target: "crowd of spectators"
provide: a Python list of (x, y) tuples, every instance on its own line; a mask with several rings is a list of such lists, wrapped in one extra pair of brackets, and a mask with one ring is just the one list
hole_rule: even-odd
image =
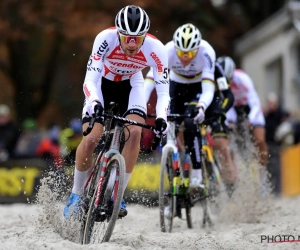
[(0, 162), (2, 162), (14, 159), (20, 159), (41, 158), (45, 160), (48, 166), (62, 167), (66, 164), (73, 164), (75, 160), (75, 152), (77, 147), (81, 140), (81, 119), (72, 119), (69, 123), (69, 127), (62, 129), (58, 124), (52, 124), (45, 130), (40, 129), (35, 119), (31, 118), (25, 119), (21, 124), (17, 124), (12, 118), (10, 108), (4, 104), (0, 104)]
[(266, 141), (268, 145), (269, 151), (269, 157), (268, 170), (271, 175), (272, 186), (274, 187), (274, 194), (280, 194), (281, 190), (281, 175), (280, 156), (280, 152), (285, 149), (299, 143), (300, 141), (300, 121), (297, 117), (297, 115), (290, 112), (282, 108), (278, 99), (278, 96), (274, 93), (269, 93), (267, 100), (267, 104), (264, 110), (264, 114), (266, 122)]

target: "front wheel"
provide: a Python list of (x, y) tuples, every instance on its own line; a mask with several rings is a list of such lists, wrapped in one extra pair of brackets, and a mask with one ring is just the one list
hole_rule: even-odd
[[(116, 154), (109, 159), (106, 169), (105, 173), (101, 172), (101, 176), (104, 174), (102, 182), (102, 187), (99, 191), (99, 185), (101, 182), (101, 177), (98, 183), (98, 185), (94, 192), (93, 196), (90, 202), (87, 214), (85, 219), (85, 223), (82, 238), (82, 244), (97, 243), (108, 242), (111, 236), (120, 210), (120, 206), (123, 196), (123, 192), (125, 172), (125, 163), (124, 159), (120, 154)], [(96, 207), (95, 202), (98, 193), (99, 197), (99, 203)], [(117, 192), (116, 196), (113, 192)], [(113, 197), (116, 199), (113, 202)]]
[(173, 168), (173, 153), (172, 148), (164, 151), (162, 156), (161, 163), (160, 174), (159, 197), (160, 224), (161, 230), (163, 232), (171, 232), (172, 230), (176, 199), (172, 191), (174, 173)]

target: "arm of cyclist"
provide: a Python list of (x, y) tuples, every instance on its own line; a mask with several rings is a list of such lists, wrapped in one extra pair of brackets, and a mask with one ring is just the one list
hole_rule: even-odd
[(223, 69), (218, 61), (216, 61), (215, 66), (215, 79), (218, 89), (222, 92), (224, 99), (221, 105), (221, 112), (225, 113), (233, 106), (234, 102), (234, 96), (230, 88), (230, 84), (227, 80)]
[(148, 103), (150, 98), (151, 94), (155, 88), (155, 84), (153, 74), (153, 69), (151, 66), (150, 69), (145, 78), (144, 86), (145, 94), (145, 98), (147, 103)]
[(215, 66), (216, 55), (214, 50), (211, 46), (207, 46), (205, 51), (203, 52), (203, 56), (205, 64), (203, 69), (202, 72), (202, 93), (199, 99), (197, 107), (199, 108), (198, 113), (193, 119), (201, 123), (203, 122), (205, 117), (204, 113), (205, 111), (211, 103), (213, 99), (215, 90), (215, 86), (214, 82), (215, 78), (214, 76)]
[(255, 123), (257, 118), (262, 112), (260, 101), (259, 97), (255, 89), (253, 82), (249, 76), (245, 73), (244, 82), (246, 85), (248, 89), (248, 94), (247, 92), (248, 98), (248, 103), (250, 110), (248, 117), (250, 124), (254, 124)]
[(200, 97), (198, 102), (198, 106), (202, 106), (205, 111), (211, 103), (212, 102), (215, 90), (215, 86), (214, 82), (215, 78), (214, 76), (215, 66), (216, 55), (214, 50), (211, 46), (207, 46), (205, 51), (203, 53), (204, 60), (203, 60), (205, 64), (203, 69), (202, 72), (202, 93)]
[(155, 51), (150, 54), (152, 58), (152, 65), (148, 65), (153, 68), (153, 77), (157, 94), (156, 113), (157, 117), (156, 122), (156, 129), (154, 132), (161, 135), (161, 134), (165, 135), (168, 131), (169, 125), (166, 121), (167, 121), (167, 114), (170, 100), (169, 91), (169, 85), (168, 62), (168, 54), (164, 46), (161, 42), (157, 40)]
[(90, 108), (88, 110), (89, 115), (92, 116), (95, 112), (95, 106), (99, 107), (101, 104), (101, 95), (97, 88), (97, 84), (99, 80), (102, 75), (102, 71), (104, 66), (104, 60), (108, 51), (109, 47), (109, 43), (107, 34), (108, 30), (104, 30), (97, 35), (94, 42), (92, 52), (87, 65), (87, 69), (85, 79), (83, 85), (83, 91), (85, 95), (86, 99), (90, 104)]

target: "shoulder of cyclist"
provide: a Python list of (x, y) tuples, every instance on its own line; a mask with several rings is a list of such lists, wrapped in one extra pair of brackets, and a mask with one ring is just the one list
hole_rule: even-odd
[(214, 49), (207, 41), (202, 39), (201, 42), (197, 56), (200, 55), (206, 64), (206, 66), (209, 66), (214, 72), (215, 68), (216, 54)]
[(254, 84), (251, 78), (247, 73), (240, 69), (236, 69), (235, 71), (234, 69), (232, 81), (233, 82), (238, 85), (242, 85), (240, 86), (245, 89), (245, 91), (251, 92), (255, 91), (256, 92)]
[(91, 62), (94, 63), (98, 63), (102, 61), (103, 63), (103, 59), (106, 54), (110, 49), (110, 48), (113, 44), (118, 38), (117, 33), (117, 31), (115, 27), (111, 27), (109, 28), (104, 30), (99, 33), (96, 37), (93, 45), (91, 57), (93, 61)]
[[(147, 34), (145, 41), (143, 45), (143, 49), (149, 66), (152, 68), (153, 72), (153, 80), (155, 81), (156, 85), (159, 84), (167, 84), (168, 82), (168, 56), (167, 52), (163, 43), (153, 36), (149, 34)], [(149, 74), (148, 77), (152, 77)], [(150, 73), (151, 75), (151, 70)]]

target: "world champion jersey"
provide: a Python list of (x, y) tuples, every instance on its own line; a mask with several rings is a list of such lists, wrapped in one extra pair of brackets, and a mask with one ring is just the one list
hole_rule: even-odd
[[(170, 80), (179, 83), (186, 84), (197, 83), (202, 82), (202, 93), (206, 93), (203, 95), (199, 94), (199, 103), (206, 109), (210, 104), (214, 96), (215, 86), (214, 82), (215, 78), (214, 74), (215, 70), (215, 65), (216, 55), (214, 50), (210, 44), (206, 40), (201, 40), (200, 46), (198, 51), (196, 55), (189, 64), (190, 65), (185, 66), (182, 64), (178, 56), (177, 57), (175, 46), (173, 41), (168, 42), (165, 46), (168, 54), (168, 65), (170, 72)], [(151, 92), (151, 86), (150, 82), (154, 80), (154, 69), (151, 68), (146, 77), (146, 83), (145, 88), (146, 96), (150, 96)]]

